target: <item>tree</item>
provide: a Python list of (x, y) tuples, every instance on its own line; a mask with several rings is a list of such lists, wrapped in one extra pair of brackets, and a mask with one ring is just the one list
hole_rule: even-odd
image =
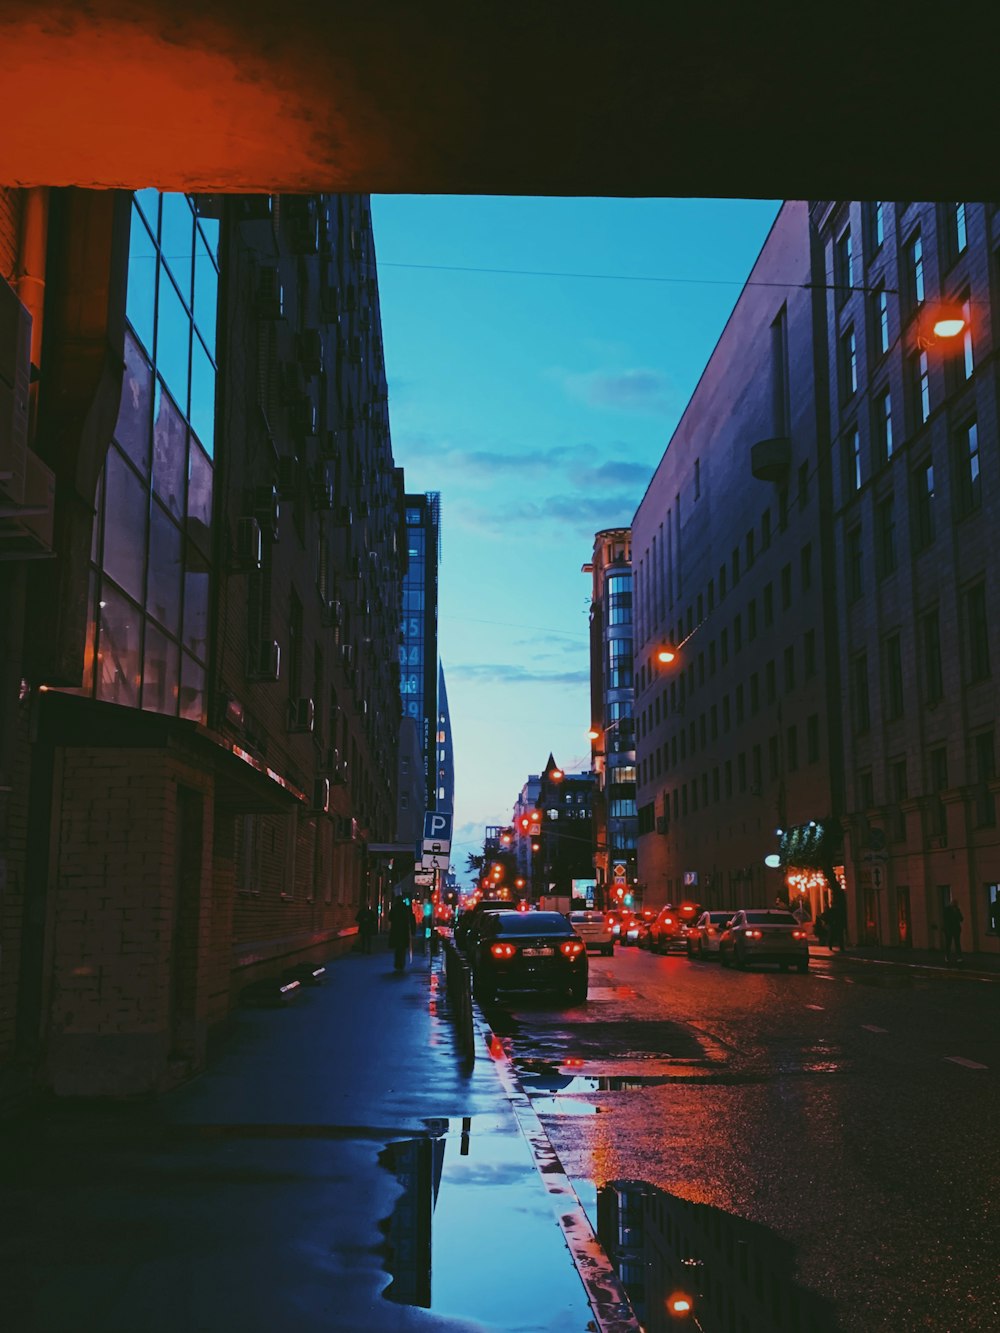
[(466, 867), (468, 871), (478, 874), (482, 872), (485, 861), (484, 854), (468, 853)]

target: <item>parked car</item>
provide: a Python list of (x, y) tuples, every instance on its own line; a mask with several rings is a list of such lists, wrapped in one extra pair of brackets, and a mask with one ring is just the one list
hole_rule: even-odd
[(688, 956), (700, 960), (719, 955), (719, 939), (723, 929), (733, 914), (729, 911), (715, 911), (709, 910), (702, 913), (688, 930), (686, 939)]
[(665, 953), (672, 949), (686, 949), (686, 926), (676, 908), (669, 904), (661, 909), (649, 927), (649, 948), (654, 952)]
[(624, 946), (637, 946), (646, 924), (640, 911), (634, 910), (628, 912), (623, 919), (619, 939), (620, 944)]
[(639, 947), (645, 948), (650, 946), (650, 928), (659, 913), (656, 908), (647, 907), (638, 909), (635, 914), (638, 927), (636, 942)]
[(509, 911), (513, 909), (513, 904), (505, 900), (480, 900), (460, 916), (454, 928), (454, 943), (459, 949), (468, 950), (483, 918), (486, 914), (504, 910)]
[(564, 915), (556, 912), (507, 910), (485, 914), (471, 950), (474, 994), (481, 1003), (491, 1003), (500, 991), (556, 992), (566, 994), (574, 1004), (586, 1001), (589, 969), (587, 946)]
[(569, 923), (589, 948), (598, 948), (606, 957), (613, 954), (615, 938), (611, 918), (603, 910), (588, 909), (571, 911), (568, 916)]
[(806, 973), (809, 963), (807, 933), (790, 912), (779, 909), (748, 909), (737, 911), (719, 935), (719, 958), (723, 966), (734, 965), (743, 969), (751, 963), (777, 963), (783, 971), (794, 965), (800, 973)]

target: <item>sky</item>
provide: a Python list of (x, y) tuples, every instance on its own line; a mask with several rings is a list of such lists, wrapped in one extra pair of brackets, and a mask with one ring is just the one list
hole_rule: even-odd
[(452, 864), (462, 879), (467, 853), (482, 850), (485, 825), (507, 824), (527, 776), (541, 772), (550, 752), (567, 772), (589, 769), (589, 577), (580, 570), (591, 558), (596, 531), (629, 523), (703, 370), (780, 206), (780, 201), (374, 196), (372, 204), (393, 453), (409, 492), (440, 491), (442, 546), (439, 598), (439, 653), (445, 671), (454, 742), (456, 781)]

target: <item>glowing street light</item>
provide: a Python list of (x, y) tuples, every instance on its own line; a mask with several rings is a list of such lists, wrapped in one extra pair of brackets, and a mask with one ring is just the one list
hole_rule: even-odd
[(672, 663), (676, 657), (676, 652), (670, 645), (663, 645), (655, 654), (656, 660), (661, 664), (666, 665)]

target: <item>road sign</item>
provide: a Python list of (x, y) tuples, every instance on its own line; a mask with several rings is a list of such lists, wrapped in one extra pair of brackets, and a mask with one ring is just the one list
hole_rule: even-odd
[(424, 839), (422, 846), (421, 853), (442, 854), (446, 854), (450, 852), (450, 841), (446, 840), (437, 840)]
[(434, 875), (432, 871), (422, 872), (424, 871), (415, 871), (413, 877), (414, 885), (418, 887), (432, 887), (434, 883)]
[(627, 872), (626, 865), (622, 863), (615, 863), (613, 867), (613, 877), (616, 882), (625, 882), (627, 877)]
[(425, 851), (420, 862), (420, 868), (425, 871), (431, 871), (435, 869), (442, 871), (448, 870), (450, 863), (450, 857), (448, 853), (438, 854), (429, 853)]
[(427, 811), (424, 817), (424, 827), (423, 836), (425, 841), (436, 841), (450, 844), (452, 828), (452, 817), (451, 813), (436, 811)]

